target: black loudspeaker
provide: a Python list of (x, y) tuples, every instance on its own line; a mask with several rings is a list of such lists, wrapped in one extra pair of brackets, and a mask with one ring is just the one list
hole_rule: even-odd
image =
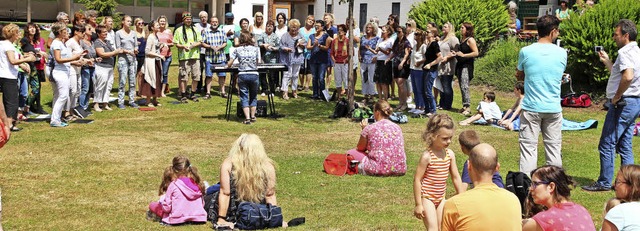
[[(268, 114), (267, 109), (267, 102), (264, 100), (258, 100), (257, 103), (256, 113), (256, 117), (267, 117)], [(242, 119), (246, 119), (242, 110), (242, 106), (241, 102), (237, 102), (237, 117)]]

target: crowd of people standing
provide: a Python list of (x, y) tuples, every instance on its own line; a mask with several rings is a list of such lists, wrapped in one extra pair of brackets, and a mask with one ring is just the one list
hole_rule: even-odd
[[(13, 49), (19, 58), (10, 63), (19, 73), (8, 73), (0, 78), (13, 79), (3, 86), (17, 85), (17, 93), (4, 95), (6, 111), (11, 118), (12, 130), (17, 131), (16, 122), (34, 114), (48, 114), (41, 106), (40, 85), (49, 76), (54, 94), (50, 123), (52, 127), (64, 127), (80, 117), (78, 109), (89, 113), (112, 109), (109, 102), (115, 71), (119, 77), (116, 105), (119, 109), (138, 108), (140, 103), (150, 107), (160, 106), (157, 99), (166, 95), (168, 88), (168, 70), (173, 58), (171, 47), (178, 48), (178, 98), (180, 102), (199, 101), (199, 95), (208, 100), (212, 97), (213, 65), (225, 65), (240, 46), (241, 33), (250, 34), (250, 45), (258, 48), (260, 62), (272, 64), (281, 63), (288, 67), (283, 73), (274, 71), (258, 75), (258, 87), (249, 89), (238, 86), (230, 86), (240, 94), (240, 99), (254, 100), (257, 95), (280, 93), (284, 100), (298, 98), (301, 91), (312, 90), (311, 99), (324, 99), (329, 85), (335, 84), (335, 100), (345, 96), (350, 87), (348, 73), (352, 71), (356, 80), (359, 65), (365, 103), (372, 103), (376, 99), (395, 99), (396, 85), (399, 101), (395, 111), (409, 110), (408, 105), (415, 99), (416, 106), (410, 112), (418, 114), (434, 114), (437, 109), (451, 109), (453, 94), (451, 85), (453, 75), (457, 73), (463, 94), (463, 113), (469, 113), (468, 83), (473, 77), (473, 59), (479, 54), (473, 35), (474, 27), (469, 23), (461, 24), (462, 38), (456, 39), (452, 23), (443, 24), (441, 33), (436, 24), (431, 22), (426, 31), (419, 30), (413, 20), (401, 27), (397, 15), (390, 15), (385, 25), (379, 25), (377, 18), (372, 18), (361, 32), (353, 19), (341, 24), (336, 23), (333, 14), (326, 13), (320, 21), (310, 14), (303, 23), (280, 12), (275, 20), (265, 20), (261, 12), (255, 13), (253, 21), (244, 18), (235, 26), (233, 13), (226, 13), (223, 24), (217, 17), (209, 17), (206, 11), (199, 12), (200, 22), (194, 23), (190, 12), (182, 13), (182, 21), (171, 32), (164, 15), (146, 24), (142, 18), (122, 17), (120, 29), (114, 28), (113, 18), (107, 15), (98, 23), (97, 12), (91, 10), (73, 15), (72, 26), (68, 27), (69, 15), (60, 11), (47, 40), (40, 37), (40, 27), (34, 24), (27, 24), (18, 49)], [(229, 94), (225, 88), (227, 73), (217, 72), (219, 95), (226, 98)], [(7, 28), (7, 37), (2, 40), (14, 44), (19, 37), (16, 26), (12, 24)], [(349, 58), (355, 61), (352, 70), (347, 70)], [(353, 47), (348, 46), (350, 36), (354, 39)], [(89, 99), (93, 97), (93, 107), (89, 107)], [(137, 102), (137, 97), (147, 98)]]

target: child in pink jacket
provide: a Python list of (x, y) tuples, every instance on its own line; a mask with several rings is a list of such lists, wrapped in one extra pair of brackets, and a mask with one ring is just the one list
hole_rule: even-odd
[(166, 169), (164, 175), (159, 191), (161, 196), (159, 201), (153, 202), (149, 205), (149, 210), (148, 215), (154, 216), (150, 213), (152, 213), (162, 218), (162, 222), (166, 224), (173, 225), (188, 223), (206, 223), (207, 214), (204, 208), (203, 194), (204, 188), (201, 182), (196, 168), (191, 165), (189, 159), (184, 156), (180, 155), (173, 158), (173, 165)]

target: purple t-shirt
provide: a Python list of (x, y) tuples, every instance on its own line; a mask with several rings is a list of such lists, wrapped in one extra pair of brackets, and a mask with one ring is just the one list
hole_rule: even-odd
[(545, 211), (539, 213), (532, 217), (543, 230), (571, 230), (594, 231), (596, 230), (592, 219), (588, 211), (582, 206), (572, 202), (557, 204)]
[(406, 172), (406, 157), (404, 147), (404, 140), (401, 128), (396, 124), (387, 119), (384, 119), (365, 127), (361, 132), (361, 136), (367, 138), (367, 145), (366, 149), (368, 152), (362, 163), (362, 168), (367, 175), (392, 176), (404, 175)]
[[(470, 184), (472, 184), (472, 181), (469, 175), (468, 168), (468, 164), (469, 160), (466, 160), (464, 164), (462, 174), (461, 176), (462, 182)], [(497, 185), (498, 187), (503, 188), (504, 188), (503, 180), (502, 178), (498, 172), (495, 172), (492, 179), (493, 183)]]

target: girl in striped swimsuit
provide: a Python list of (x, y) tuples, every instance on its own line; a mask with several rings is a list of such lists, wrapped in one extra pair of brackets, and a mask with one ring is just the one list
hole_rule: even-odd
[(419, 219), (423, 220), (425, 227), (430, 231), (439, 230), (439, 224), (441, 223), (446, 191), (446, 180), (451, 173), (453, 183), (457, 193), (462, 192), (462, 182), (457, 167), (455, 159), (455, 155), (452, 150), (448, 149), (454, 134), (454, 124), (452, 118), (446, 114), (436, 114), (430, 118), (425, 131), (422, 136), (424, 141), (427, 143), (428, 149), (421, 155), (417, 169), (414, 178), (414, 194), (415, 204), (414, 215)]

